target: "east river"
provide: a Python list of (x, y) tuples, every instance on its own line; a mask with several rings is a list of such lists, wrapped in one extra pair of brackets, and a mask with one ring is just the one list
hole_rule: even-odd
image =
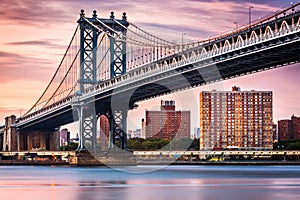
[(194, 199), (201, 200), (216, 200), (220, 199), (237, 200), (249, 200), (300, 199), (300, 166), (163, 166), (140, 166), (115, 168), (97, 167), (25, 166), (0, 166), (0, 199), (3, 200), (61, 200), (99, 200), (114, 199), (119, 200), (123, 199), (130, 200), (159, 200), (163, 199), (172, 200), (190, 200)]

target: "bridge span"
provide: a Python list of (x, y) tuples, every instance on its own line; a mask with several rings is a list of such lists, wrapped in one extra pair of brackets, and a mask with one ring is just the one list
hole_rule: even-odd
[(6, 136), (4, 139), (8, 146), (3, 145), (4, 150), (25, 150), (29, 148), (28, 141), (33, 133), (39, 134), (40, 142), (46, 145), (48, 139), (54, 140), (58, 127), (79, 120), (80, 143), (79, 148), (95, 149), (97, 145), (96, 130), (96, 121), (99, 116), (104, 115), (110, 120), (110, 134), (107, 148), (112, 148), (118, 140), (122, 149), (126, 148), (126, 122), (128, 110), (135, 108), (137, 102), (171, 93), (249, 74), (297, 63), (300, 59), (300, 19), (299, 2), (279, 12), (251, 23), (236, 30), (225, 33), (219, 36), (184, 44), (179, 44), (162, 39), (141, 29), (127, 20), (127, 14), (123, 13), (122, 19), (117, 19), (112, 11), (109, 19), (98, 18), (96, 10), (91, 17), (86, 17), (82, 9), (77, 27), (59, 67), (43, 94), (29, 111), (23, 116), (17, 119), (8, 118), (3, 134), (12, 138), (14, 142), (9, 142)]

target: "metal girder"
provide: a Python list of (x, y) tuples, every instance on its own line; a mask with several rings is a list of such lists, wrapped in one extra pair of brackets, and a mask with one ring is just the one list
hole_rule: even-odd
[[(117, 39), (113, 37), (110, 37), (110, 57), (111, 61), (110, 66), (110, 71), (111, 73), (110, 78), (112, 79), (115, 77), (126, 73), (126, 45), (125, 38), (124, 36), (123, 40)], [(122, 35), (126, 35), (126, 30), (121, 30), (122, 34)], [(111, 35), (114, 35), (113, 31), (112, 33), (111, 31)]]
[[(80, 26), (80, 69), (79, 90), (77, 94), (79, 97), (87, 86), (97, 84), (97, 68), (96, 64), (97, 52), (97, 41), (99, 34), (98, 30), (90, 24), (84, 19), (84, 12), (82, 9), (78, 22)], [(96, 142), (97, 126), (96, 124), (97, 120), (94, 103), (88, 103), (80, 100), (77, 104), (77, 109), (79, 117), (80, 144), (78, 149), (96, 149)]]
[(106, 115), (109, 120), (110, 126), (109, 145), (109, 149), (114, 149), (116, 145), (117, 146), (122, 149), (126, 149), (127, 143), (127, 132), (126, 134), (127, 126), (127, 110), (112, 110)]
[[(109, 31), (110, 47), (110, 69), (111, 79), (122, 74), (126, 73), (126, 44), (125, 40), (126, 34), (126, 27), (130, 25), (126, 20), (126, 13), (123, 13), (123, 18), (116, 23), (114, 17), (114, 12), (111, 13), (110, 19), (101, 19), (97, 18), (96, 11), (92, 12), (94, 13), (92, 18), (84, 18), (84, 12), (82, 9), (79, 21), (81, 34), (80, 37), (80, 50), (81, 48), (80, 57), (80, 80), (79, 78), (80, 91), (79, 96), (87, 85), (96, 84), (97, 82), (96, 72), (97, 68), (96, 64), (97, 48), (97, 41), (99, 34), (103, 31)], [(81, 142), (80, 148), (87, 148), (87, 146), (91, 146), (91, 148), (96, 148), (96, 125), (97, 119), (95, 106), (93, 105), (87, 110), (80, 108), (80, 120)], [(110, 122), (110, 146), (116, 143), (117, 140), (120, 140), (122, 149), (126, 148), (126, 127), (127, 111), (116, 111), (111, 108), (107, 108), (108, 118)], [(122, 26), (118, 25), (120, 22)], [(106, 28), (110, 26), (110, 29)]]
[(94, 27), (92, 26), (83, 19), (84, 15), (83, 10), (80, 16), (81, 16), (78, 22), (80, 25), (80, 77), (79, 81), (80, 89), (81, 93), (84, 90), (86, 86), (96, 84), (97, 82), (97, 77), (96, 73), (97, 65), (96, 67), (97, 49), (97, 41), (99, 34), (98, 30)]
[(84, 149), (95, 149), (96, 147), (96, 138), (97, 126), (96, 121), (97, 123), (97, 118), (95, 110), (95, 106), (94, 103), (90, 103), (83, 101), (77, 100), (79, 101), (74, 102), (72, 106), (74, 112), (72, 116), (79, 120), (79, 134), (80, 140), (78, 148), (79, 150)]
[(83, 146), (80, 148), (89, 149), (94, 149), (96, 148), (96, 144), (97, 122), (97, 118), (93, 104), (88, 106), (85, 103), (81, 109), (83, 110), (82, 115), (81, 126), (81, 130), (83, 138)]

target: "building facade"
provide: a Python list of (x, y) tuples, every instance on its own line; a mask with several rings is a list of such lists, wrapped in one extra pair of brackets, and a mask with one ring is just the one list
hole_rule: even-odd
[(162, 99), (161, 104), (160, 111), (146, 111), (146, 125), (145, 131), (146, 129), (146, 138), (160, 138), (169, 140), (175, 138), (190, 138), (190, 111), (176, 111), (175, 106), (175, 101), (163, 101)]
[(142, 138), (142, 129), (137, 129), (135, 130), (128, 130), (127, 133), (127, 139), (136, 138)]
[(108, 148), (109, 147), (109, 143), (110, 125), (108, 118), (104, 115), (101, 115), (99, 118), (100, 128), (98, 136), (97, 134), (97, 138), (98, 144), (99, 144), (101, 149), (104, 150)]
[(297, 117), (293, 115), (290, 120), (279, 120), (278, 123), (278, 136), (279, 141), (292, 140), (300, 138), (300, 117)]
[(70, 131), (69, 133), (68, 129), (64, 128), (66, 129), (62, 129), (60, 132), (60, 146), (64, 146), (69, 144), (70, 140)]
[(278, 142), (279, 139), (278, 138), (277, 124), (273, 123), (272, 128), (273, 126), (273, 142)]
[(200, 93), (200, 150), (235, 149), (269, 150), (273, 148), (273, 129), (272, 124), (273, 119), (272, 114), (272, 91), (241, 91), (239, 87), (234, 86), (231, 91), (204, 91)]
[(141, 128), (142, 133), (141, 134), (141, 138), (146, 139), (146, 123), (144, 118), (142, 118), (141, 122), (142, 130)]

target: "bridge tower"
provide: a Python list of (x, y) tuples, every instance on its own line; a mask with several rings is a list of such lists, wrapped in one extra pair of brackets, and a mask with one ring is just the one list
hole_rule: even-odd
[(3, 138), (2, 140), (3, 144), (1, 145), (0, 146), (2, 146), (2, 150), (1, 148), (0, 151), (17, 151), (19, 150), (18, 141), (18, 134), (15, 125), (16, 121), (16, 117), (15, 115), (11, 115), (11, 116), (5, 118), (5, 125), (3, 131)]
[[(80, 127), (80, 141), (79, 149), (85, 149), (83, 148), (96, 149), (97, 117), (103, 114), (110, 120), (110, 131), (109, 142), (110, 140), (109, 148), (112, 148), (116, 141), (120, 140), (122, 149), (126, 148), (126, 131), (127, 115), (128, 109), (121, 109), (120, 106), (105, 105), (100, 111), (96, 109), (94, 103), (87, 103), (90, 102), (94, 102), (93, 99), (89, 99), (82, 102), (80, 97), (85, 88), (95, 84), (99, 81), (97, 78), (97, 56), (98, 38), (101, 33), (105, 31), (108, 35), (110, 44), (110, 78), (112, 79), (125, 73), (126, 73), (126, 45), (125, 38), (128, 25), (126, 14), (124, 12), (121, 20), (115, 19), (114, 12), (111, 12), (110, 19), (102, 19), (97, 17), (96, 11), (93, 11), (93, 16), (90, 18), (85, 17), (84, 10), (81, 10), (80, 17), (78, 21), (80, 28), (80, 79), (78, 80), (79, 86), (77, 93), (78, 97), (78, 102), (74, 105), (79, 119)], [(119, 35), (122, 35), (121, 39)]]

